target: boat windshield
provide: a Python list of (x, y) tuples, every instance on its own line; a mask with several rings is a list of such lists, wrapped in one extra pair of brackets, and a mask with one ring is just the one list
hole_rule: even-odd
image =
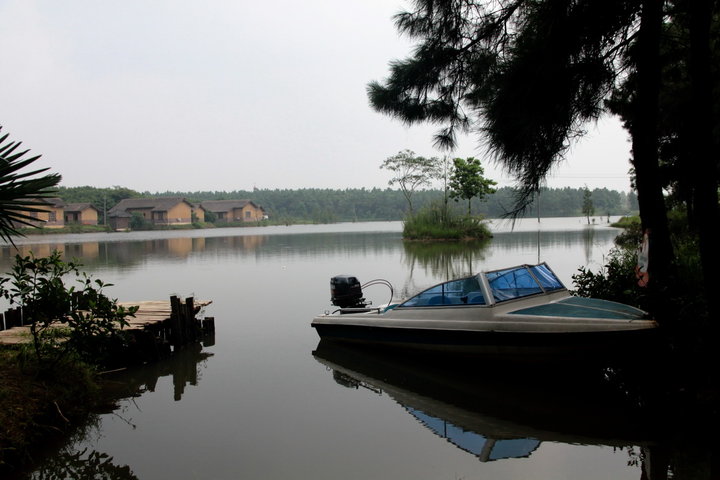
[(531, 266), (521, 266), (508, 269), (489, 272), (485, 274), (495, 301), (499, 302), (560, 289), (564, 289), (563, 284), (545, 264)]
[(416, 307), (452, 305), (484, 305), (486, 301), (481, 290), (477, 274), (474, 276), (443, 283), (430, 288), (422, 292), (402, 303), (399, 307)]

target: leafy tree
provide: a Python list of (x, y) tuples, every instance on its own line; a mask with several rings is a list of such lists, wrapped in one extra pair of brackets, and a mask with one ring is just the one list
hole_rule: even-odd
[(206, 211), (205, 214), (205, 221), (208, 223), (213, 223), (217, 221), (217, 214), (214, 214), (216, 213), (210, 211)]
[[(388, 80), (368, 84), (369, 100), (376, 110), (396, 117), (409, 124), (427, 122), (443, 125), (434, 138), (440, 147), (454, 147), (457, 132), (478, 128), (490, 150), (519, 181), (519, 192), (513, 213), (528, 207), (551, 168), (564, 158), (574, 138), (583, 134), (584, 123), (597, 119), (605, 110), (605, 102), (616, 85), (627, 79), (630, 92), (627, 109), (631, 114), (632, 159), (643, 229), (651, 231), (650, 266), (655, 297), (662, 303), (664, 288), (671, 284), (673, 253), (659, 161), (658, 125), (663, 61), (660, 50), (664, 25), (674, 22), (678, 15), (687, 15), (689, 53), (676, 65), (687, 69), (692, 95), (687, 111), (700, 111), (699, 115), (682, 118), (693, 127), (692, 155), (696, 205), (704, 209), (700, 243), (706, 281), (717, 283), (720, 258), (712, 231), (718, 220), (717, 143), (710, 129), (718, 113), (712, 111), (711, 49), (714, 45), (710, 21), (717, 23), (719, 4), (711, 0), (509, 0), (498, 3), (469, 0), (414, 0), (414, 11), (400, 13), (394, 18), (400, 32), (419, 42), (410, 58), (392, 63)], [(719, 286), (708, 283), (706, 289), (710, 296)]]
[[(673, 208), (679, 207), (686, 211), (689, 226), (697, 235), (706, 292), (716, 292), (720, 287), (717, 271), (720, 265), (715, 226), (720, 219), (718, 208), (718, 137), (720, 130), (719, 103), (717, 94), (712, 92), (713, 87), (717, 89), (717, 66), (720, 61), (720, 49), (716, 40), (720, 32), (720, 3), (704, 0), (679, 0), (665, 3), (665, 20), (662, 24), (659, 39), (660, 60), (657, 74), (662, 80), (658, 88), (657, 122), (655, 126), (658, 135), (657, 148), (659, 163), (653, 179), (669, 193), (668, 205)], [(611, 111), (622, 118), (626, 127), (634, 137), (644, 127), (634, 103), (641, 79), (639, 74), (632, 72), (615, 92), (608, 104)], [(652, 227), (646, 218), (648, 195), (641, 192), (641, 181), (644, 177), (636, 166), (638, 195), (630, 200), (639, 204), (644, 229)], [(627, 52), (626, 64), (643, 62), (641, 49), (632, 49)], [(653, 242), (658, 238), (653, 229)]]
[(415, 192), (415, 190), (423, 186), (429, 186), (432, 179), (437, 177), (438, 173), (438, 158), (428, 158), (415, 155), (415, 153), (409, 150), (403, 150), (397, 154), (386, 159), (381, 165), (380, 169), (386, 169), (392, 172), (394, 176), (388, 183), (391, 185), (397, 184), (402, 192), (405, 198), (408, 203), (409, 211), (412, 215), (413, 209), (412, 198)]
[(638, 2), (624, 1), (510, 0), (505, 2), (414, 0), (415, 11), (399, 13), (395, 18), (398, 31), (419, 43), (411, 57), (391, 64), (390, 76), (386, 81), (369, 83), (368, 90), (370, 101), (374, 108), (409, 123), (428, 122), (443, 125), (434, 138), (438, 147), (453, 148), (458, 130), (468, 132), (477, 125), (491, 150), (520, 181), (520, 206), (531, 200), (551, 167), (568, 151), (570, 138), (581, 134), (584, 121), (597, 119), (602, 111), (602, 102), (614, 85), (617, 61), (628, 44), (627, 40), (636, 27), (634, 21), (641, 10)]
[(467, 200), (467, 215), (471, 217), (471, 202), (473, 198), (477, 198), (482, 199), (488, 195), (497, 191), (492, 187), (498, 183), (484, 177), (484, 170), (481, 165), (479, 160), (471, 157), (467, 159), (455, 158), (453, 161), (454, 168), (450, 180), (450, 196), (457, 201), (461, 199)]
[(592, 193), (587, 186), (583, 189), (583, 198), (582, 211), (583, 215), (585, 215), (587, 219), (588, 225), (590, 224), (590, 217), (595, 214), (595, 209), (593, 203), (592, 197)]
[(22, 142), (7, 141), (8, 133), (0, 138), (0, 239), (12, 242), (12, 235), (19, 235), (18, 225), (33, 225), (32, 221), (38, 221), (30, 214), (44, 211), (37, 206), (42, 203), (44, 199), (56, 193), (55, 189), (61, 178), (57, 173), (38, 176), (49, 168), (40, 169), (29, 171), (22, 171), (41, 157), (38, 155), (22, 159), (30, 150), (18, 150)]

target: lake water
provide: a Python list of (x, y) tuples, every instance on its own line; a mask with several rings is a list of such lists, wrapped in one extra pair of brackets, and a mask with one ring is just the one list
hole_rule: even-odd
[[(172, 294), (213, 301), (203, 314), (215, 317), (216, 335), (201, 346), (186, 349), (171, 359), (129, 372), (118, 379), (139, 394), (121, 401), (117, 410), (103, 414), (61, 450), (38, 465), (31, 478), (80, 478), (78, 472), (102, 472), (102, 478), (143, 479), (434, 479), (640, 479), (652, 445), (649, 432), (634, 423), (634, 413), (606, 398), (605, 386), (594, 385), (595, 378), (508, 374), (501, 365), (479, 364), (461, 373), (403, 360), (324, 348), (310, 325), (311, 317), (330, 308), (329, 278), (338, 274), (355, 274), (363, 283), (381, 277), (395, 286), (396, 299), (447, 278), (480, 270), (546, 260), (568, 286), (580, 265), (598, 271), (618, 232), (601, 219), (589, 227), (582, 218), (493, 223), (494, 239), (485, 245), (407, 245), (402, 242), (399, 222), (30, 237), (19, 242), (20, 252), (44, 255), (55, 249), (79, 260), (92, 275), (115, 285), (106, 292), (122, 301), (167, 299)], [(389, 301), (389, 291), (381, 287), (372, 287), (364, 293), (377, 304)], [(6, 272), (16, 251), (7, 245), (0, 248), (0, 271)]]

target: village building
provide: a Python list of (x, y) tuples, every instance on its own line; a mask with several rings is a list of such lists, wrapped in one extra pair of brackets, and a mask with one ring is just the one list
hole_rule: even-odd
[(201, 202), (201, 206), (208, 212), (210, 212), (216, 216), (219, 223), (244, 222), (255, 222), (267, 219), (268, 217), (264, 209), (260, 206), (250, 200), (214, 200), (212, 201), (205, 201)]
[(30, 219), (25, 219), (25, 224), (18, 222), (14, 222), (15, 227), (20, 228), (31, 226), (46, 228), (60, 228), (64, 227), (64, 217), (63, 213), (65, 205), (62, 199), (53, 197), (39, 199), (35, 202), (37, 205), (32, 207), (34, 210), (21, 210), (18, 212), (32, 218)]
[(98, 225), (99, 210), (90, 203), (72, 203), (70, 204), (66, 204), (64, 208), (64, 223), (67, 225)]
[(126, 230), (130, 228), (130, 224), (134, 215), (138, 215), (145, 221), (154, 226), (188, 225), (192, 223), (193, 213), (193, 205), (182, 197), (157, 197), (153, 198), (135, 198), (123, 199), (108, 212), (108, 222), (113, 230)]

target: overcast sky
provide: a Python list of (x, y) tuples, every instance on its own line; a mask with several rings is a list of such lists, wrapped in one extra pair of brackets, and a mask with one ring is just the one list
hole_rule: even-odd
[[(422, 156), (442, 156), (432, 145), (433, 126), (406, 126), (369, 108), (366, 92), (367, 82), (387, 77), (389, 61), (409, 55), (412, 45), (396, 33), (391, 17), (406, 5), (396, 0), (278, 0), (271, 2), (236, 0), (121, 0), (0, 0), (2, 60), (0, 95), (0, 123), (4, 131), (42, 157), (40, 163), (63, 176), (62, 186), (121, 186), (148, 192), (209, 190), (386, 187), (390, 174), (378, 168), (384, 159), (407, 148)], [(600, 187), (628, 191), (629, 143), (618, 122), (611, 119), (587, 127), (590, 135), (579, 143), (547, 183), (549, 187)], [(481, 155), (479, 137), (463, 138), (453, 156), (481, 158), (487, 176), (506, 186), (514, 182)]]

